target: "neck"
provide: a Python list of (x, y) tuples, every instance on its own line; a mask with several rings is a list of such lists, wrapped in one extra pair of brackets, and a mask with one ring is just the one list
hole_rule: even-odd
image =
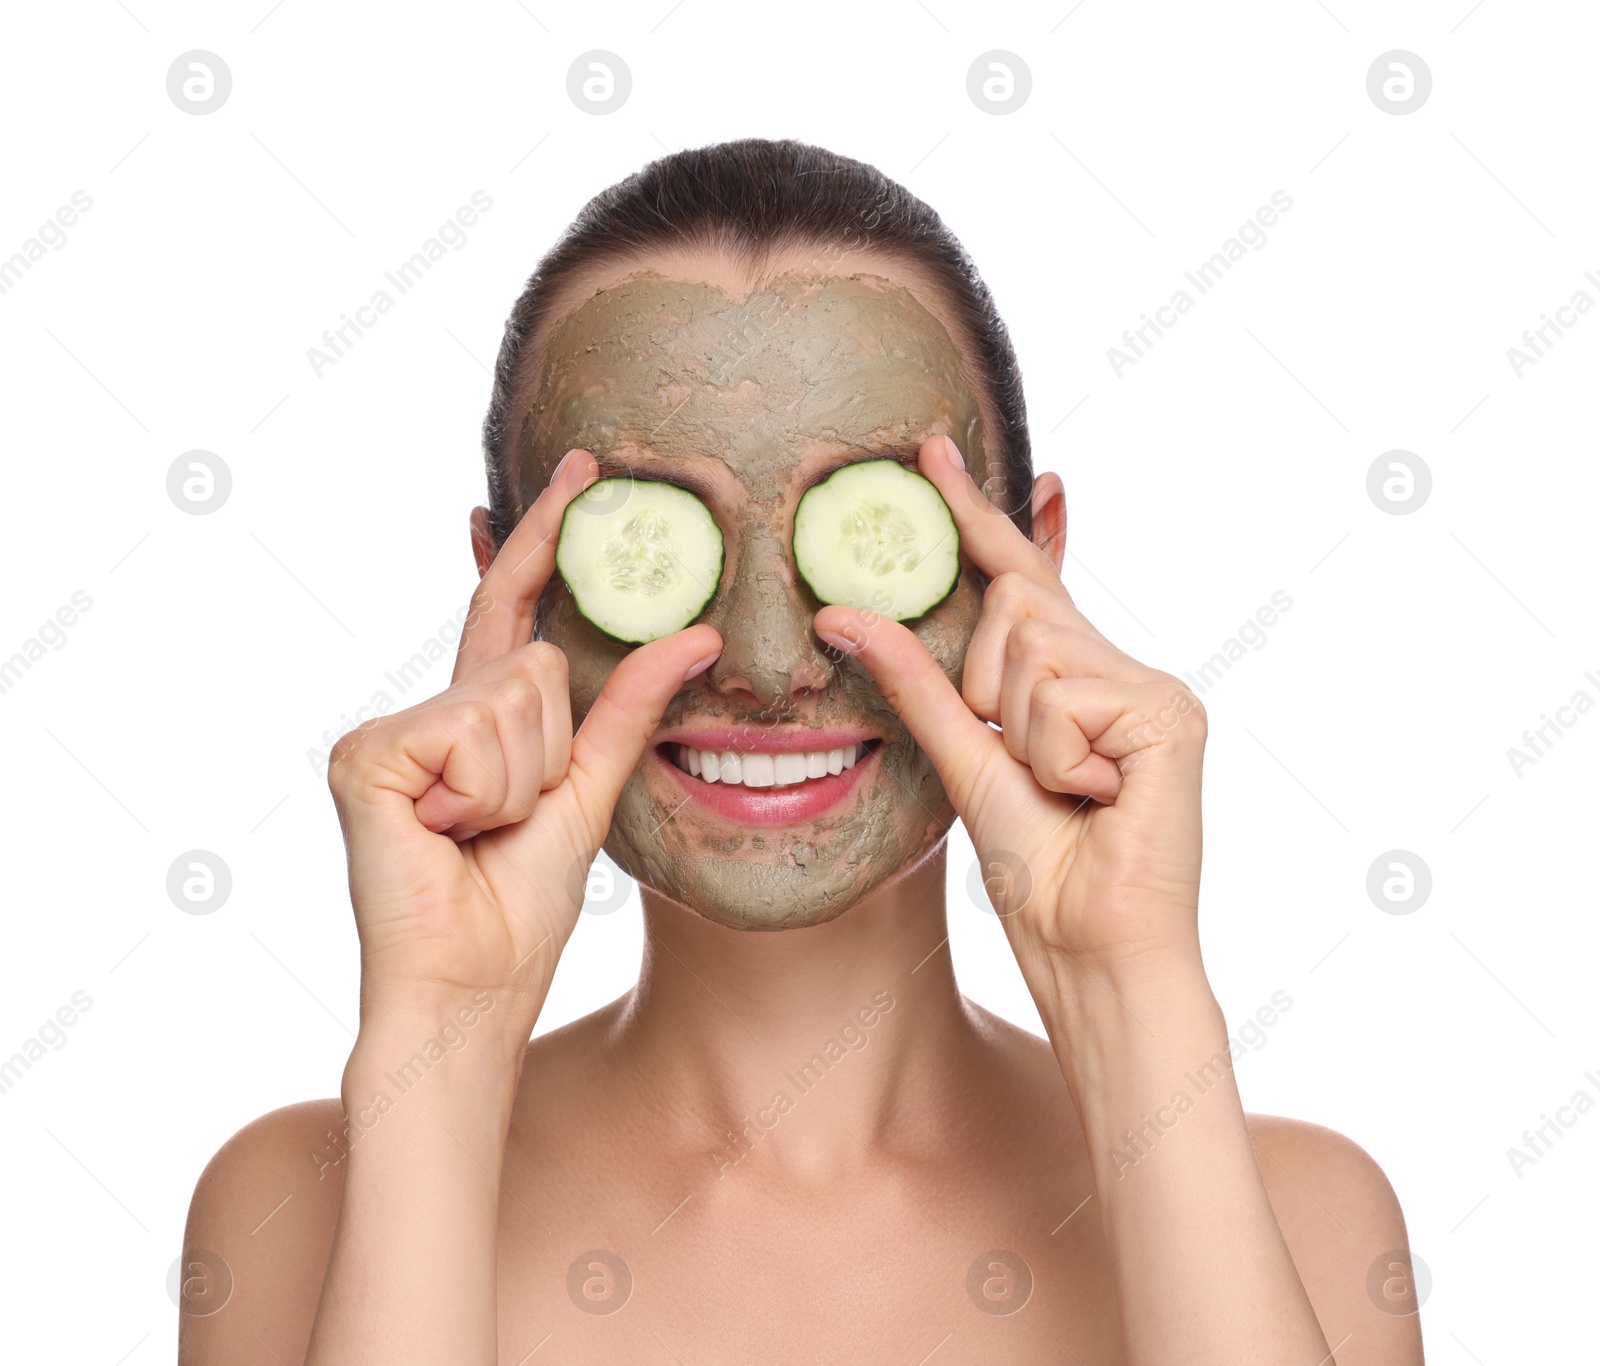
[(726, 1162), (759, 1152), (793, 1170), (829, 1171), (897, 1128), (926, 1125), (956, 1100), (964, 1067), (978, 1062), (975, 1029), (955, 983), (944, 911), (945, 844), (842, 915), (822, 925), (786, 931), (738, 931), (715, 923), (644, 888), (642, 893), (646, 938), (641, 976), (613, 1039), (662, 1117), (673, 1116), (685, 1145), (723, 1151)]

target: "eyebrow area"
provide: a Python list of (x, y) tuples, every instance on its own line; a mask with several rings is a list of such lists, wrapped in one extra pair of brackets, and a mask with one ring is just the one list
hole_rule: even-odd
[(684, 489), (704, 501), (708, 501), (715, 496), (714, 481), (691, 463), (683, 461), (661, 461), (645, 459), (631, 463), (611, 457), (595, 456), (600, 478), (626, 478), (667, 483)]
[(878, 448), (854, 448), (815, 470), (806, 478), (802, 486), (802, 492), (823, 481), (840, 469), (849, 465), (876, 461), (891, 460), (915, 471), (919, 457), (920, 443), (909, 445), (901, 445)]
[[(715, 495), (715, 481), (692, 462), (681, 460), (668, 461), (645, 458), (631, 463), (612, 457), (596, 456), (600, 478), (631, 478), (668, 483), (684, 489), (707, 502)], [(880, 447), (855, 447), (840, 453), (809, 473), (801, 485), (802, 493), (847, 465), (890, 459), (915, 471), (919, 455), (920, 443)]]

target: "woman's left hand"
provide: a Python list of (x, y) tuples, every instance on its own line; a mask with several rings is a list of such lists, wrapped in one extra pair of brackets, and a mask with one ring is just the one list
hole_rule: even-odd
[(960, 693), (910, 629), (871, 612), (830, 605), (815, 615), (818, 635), (859, 658), (933, 763), (977, 850), (984, 881), (1031, 985), (1039, 988), (1030, 969), (1073, 977), (1075, 968), (1115, 974), (1137, 962), (1199, 971), (1196, 917), (1201, 857), (1201, 769), (1207, 722), (1199, 699), (1176, 677), (1144, 665), (1110, 644), (1081, 614), (1062, 583), (1057, 565), (977, 489), (946, 437), (932, 437), (920, 448), (919, 468), (939, 489), (955, 518), (963, 551), (991, 580), (966, 657)]

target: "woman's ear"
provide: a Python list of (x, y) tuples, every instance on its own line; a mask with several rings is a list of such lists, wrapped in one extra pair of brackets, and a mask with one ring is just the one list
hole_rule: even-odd
[(1036, 477), (1032, 493), (1032, 537), (1034, 544), (1048, 555), (1059, 573), (1063, 565), (1067, 521), (1063, 482), (1057, 473), (1047, 472)]
[(489, 513), (487, 508), (480, 506), (474, 508), (470, 516), (471, 543), (480, 578), (486, 573), (496, 554), (490, 529)]

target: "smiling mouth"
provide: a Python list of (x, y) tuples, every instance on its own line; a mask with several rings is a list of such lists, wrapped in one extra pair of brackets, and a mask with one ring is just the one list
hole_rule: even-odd
[(705, 783), (764, 790), (789, 788), (849, 771), (881, 742), (875, 739), (824, 750), (771, 752), (701, 749), (678, 743), (662, 745), (663, 753), (677, 769)]
[[(884, 741), (876, 736), (828, 748), (800, 749), (795, 746), (824, 739), (848, 739), (843, 735), (818, 732), (815, 737), (790, 731), (759, 737), (748, 731), (712, 731), (690, 737), (696, 744), (668, 740), (653, 749), (660, 771), (681, 789), (683, 804), (691, 801), (706, 817), (743, 826), (801, 826), (838, 810), (863, 784), (873, 781)], [(714, 748), (732, 742), (738, 748)]]

